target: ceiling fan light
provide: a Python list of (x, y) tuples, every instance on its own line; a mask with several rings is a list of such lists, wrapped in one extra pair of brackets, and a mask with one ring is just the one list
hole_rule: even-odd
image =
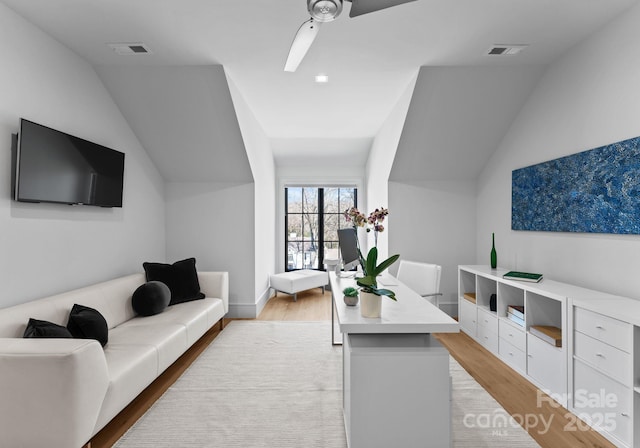
[(342, 10), (342, 0), (308, 0), (308, 10), (312, 18), (319, 22), (327, 22), (335, 20), (338, 17)]

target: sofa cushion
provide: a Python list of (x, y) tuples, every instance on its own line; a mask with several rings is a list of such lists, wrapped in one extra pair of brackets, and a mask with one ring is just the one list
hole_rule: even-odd
[(73, 336), (66, 327), (51, 322), (30, 318), (29, 320), (23, 336), (25, 338), (72, 338)]
[(167, 285), (159, 281), (150, 281), (138, 287), (132, 295), (132, 305), (137, 314), (143, 316), (150, 316), (161, 313), (166, 309), (169, 304), (171, 297), (171, 293)]
[[(189, 346), (187, 342), (187, 333), (185, 325), (173, 322), (160, 324), (150, 323), (146, 324), (143, 322), (149, 322), (149, 318), (145, 317), (138, 317), (113, 329), (110, 334), (109, 342), (109, 346), (116, 345), (120, 346), (133, 345), (146, 345), (154, 347), (157, 353), (157, 371), (156, 375), (159, 375), (186, 351)], [(142, 321), (141, 325), (130, 325), (136, 321)]]
[(146, 274), (147, 281), (159, 281), (166, 284), (169, 288), (171, 292), (171, 299), (169, 305), (173, 305), (189, 301), (202, 299), (206, 296), (201, 292), (196, 269), (196, 262), (195, 258), (184, 259), (171, 264), (146, 262), (142, 264)]
[(108, 390), (103, 402), (100, 415), (97, 421), (94, 433), (98, 432), (103, 427), (150, 384), (158, 375), (158, 352), (155, 346), (147, 344), (138, 345), (130, 342), (123, 344), (113, 340), (104, 349), (104, 354), (109, 375), (109, 383)]
[(96, 339), (104, 347), (108, 341), (108, 329), (106, 320), (97, 310), (82, 305), (74, 304), (69, 317), (67, 328), (75, 338), (90, 339)]
[[(221, 299), (204, 298), (206, 299), (184, 303), (174, 306), (168, 307), (166, 311), (160, 314), (148, 317), (135, 317), (121, 326), (131, 326), (154, 325), (163, 326), (175, 323), (183, 324), (186, 328), (187, 336), (187, 342), (189, 346), (196, 341), (220, 319), (224, 316), (223, 305)], [(212, 316), (217, 318), (214, 320), (210, 317)]]

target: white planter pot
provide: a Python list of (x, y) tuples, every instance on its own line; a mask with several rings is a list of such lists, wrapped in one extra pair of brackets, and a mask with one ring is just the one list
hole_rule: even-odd
[(360, 294), (360, 302), (361, 316), (369, 318), (377, 318), (381, 317), (381, 301), (382, 297), (374, 294), (361, 291)]

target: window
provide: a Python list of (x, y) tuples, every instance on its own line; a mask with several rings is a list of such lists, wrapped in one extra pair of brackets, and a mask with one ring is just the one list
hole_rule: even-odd
[(357, 190), (353, 187), (287, 187), (285, 193), (285, 271), (301, 269), (324, 269), (324, 259), (339, 259), (337, 230), (350, 226), (346, 221), (343, 215), (344, 211), (353, 206), (357, 206)]

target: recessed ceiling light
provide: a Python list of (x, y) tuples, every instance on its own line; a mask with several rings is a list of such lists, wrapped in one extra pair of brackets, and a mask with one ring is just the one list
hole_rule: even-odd
[(516, 45), (510, 44), (496, 44), (490, 48), (487, 53), (489, 55), (497, 55), (501, 56), (514, 55), (518, 54), (525, 49), (529, 45), (525, 44), (520, 44)]
[(151, 54), (152, 52), (146, 44), (142, 43), (108, 43), (107, 45), (116, 53), (120, 55), (130, 55)]
[(327, 83), (329, 82), (329, 78), (328, 75), (320, 74), (315, 76), (315, 82), (318, 83)]

